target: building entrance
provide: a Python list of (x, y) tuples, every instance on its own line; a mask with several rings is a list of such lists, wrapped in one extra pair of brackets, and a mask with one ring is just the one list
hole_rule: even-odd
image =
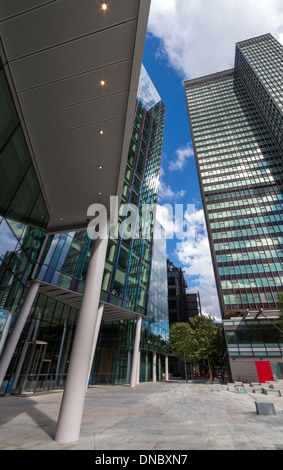
[(17, 369), (11, 393), (14, 394), (19, 394), (27, 392), (34, 392), (45, 390), (49, 390), (52, 378), (49, 373), (51, 364), (51, 360), (47, 360), (45, 357), (48, 344), (47, 342), (39, 341), (26, 341), (23, 350), (22, 356)]

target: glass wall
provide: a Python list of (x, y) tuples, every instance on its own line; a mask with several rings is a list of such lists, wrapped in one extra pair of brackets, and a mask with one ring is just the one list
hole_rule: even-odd
[(33, 306), (24, 328), (8, 370), (6, 379), (3, 383), (1, 389), (2, 395), (8, 386), (10, 392), (16, 394), (27, 392), (33, 392), (63, 388), (65, 382), (78, 313), (76, 309), (57, 301), (42, 294), (38, 294), (33, 304)]
[(233, 320), (224, 320), (224, 329), (228, 350), (229, 356), (258, 357), (265, 357), (269, 358), (276, 357), (282, 361), (283, 351), (283, 339), (282, 334), (273, 324), (277, 322), (273, 320), (247, 320), (233, 319)]
[[(165, 111), (165, 107), (143, 66), (142, 66), (134, 122), (127, 163), (121, 206), (121, 214), (118, 221), (118, 228), (119, 238), (109, 238), (102, 288), (101, 299), (110, 303), (145, 314), (147, 310), (147, 293), (151, 266), (152, 246), (152, 238), (154, 219), (154, 206), (157, 200)], [(90, 255), (91, 241), (85, 232), (57, 234), (50, 238), (42, 264), (38, 274), (38, 279), (72, 290), (83, 292), (85, 276)], [(134, 228), (132, 237), (125, 236), (126, 227), (125, 220), (131, 216), (131, 208), (134, 204), (138, 211), (131, 226)], [(147, 223), (147, 237), (143, 233), (144, 227), (143, 222)]]
[(91, 241), (86, 232), (73, 232), (57, 234), (53, 236), (49, 236), (43, 253), (41, 259), (42, 259), (36, 277), (40, 280), (50, 283), (62, 288), (69, 289), (76, 292), (83, 293), (87, 269), (90, 256)]
[(42, 245), (44, 235), (42, 231), (31, 226), (2, 217), (0, 217), (0, 317), (0, 333), (3, 337), (5, 329), (9, 328), (13, 319), (15, 321), (14, 315), (18, 312), (18, 305), (22, 297), (25, 284), (29, 280)]
[(44, 201), (26, 142), (18, 115), (13, 100), (4, 70), (0, 63), (0, 186), (1, 190), (0, 195), (0, 214), (4, 216), (40, 227), (45, 227), (49, 218), (45, 202)]
[(283, 66), (282, 62), (283, 48), (281, 44), (273, 38), (271, 34), (267, 34), (262, 36), (238, 43), (236, 47), (235, 66), (236, 73), (240, 75), (245, 82), (247, 88), (248, 88), (264, 118), (267, 122), (283, 150), (283, 109), (282, 86), (282, 70)]
[(156, 219), (155, 226), (155, 237), (158, 232), (158, 237), (153, 240), (153, 248), (149, 289), (147, 312), (147, 319), (143, 321), (141, 341), (141, 348), (145, 349), (149, 349), (159, 353), (168, 354), (169, 330), (168, 307), (167, 265), (166, 236), (164, 229)]

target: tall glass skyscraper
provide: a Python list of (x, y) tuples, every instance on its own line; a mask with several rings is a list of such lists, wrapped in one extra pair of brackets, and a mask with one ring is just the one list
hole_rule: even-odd
[[(236, 43), (235, 68), (184, 82), (188, 114), (203, 202), (217, 286), (223, 319), (246, 315), (248, 311), (276, 311), (278, 304), (277, 293), (283, 290), (283, 194), (283, 149), (282, 145), (283, 127), (283, 96), (282, 91), (283, 69), (283, 47), (269, 34)], [(251, 344), (253, 340), (249, 337), (247, 341), (249, 348), (242, 355), (255, 356)], [(236, 356), (240, 354), (237, 344), (242, 342), (234, 338), (231, 342), (236, 348), (232, 354)], [(279, 340), (275, 338), (277, 357), (282, 358)], [(258, 339), (257, 343), (267, 343), (262, 339)]]

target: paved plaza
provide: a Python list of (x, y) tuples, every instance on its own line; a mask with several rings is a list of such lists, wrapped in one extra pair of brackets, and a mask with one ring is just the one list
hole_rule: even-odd
[[(80, 440), (69, 444), (58, 444), (53, 440), (63, 391), (57, 391), (43, 394), (0, 397), (0, 450), (7, 450), (143, 450), (161, 451), (174, 450), (283, 450), (283, 397), (255, 393), (247, 386), (248, 394), (237, 394), (227, 390), (225, 385), (218, 386), (218, 391), (213, 384), (177, 381), (141, 383), (135, 388), (124, 386), (98, 386), (87, 389)], [(273, 403), (276, 415), (259, 415), (256, 410), (255, 401)]]

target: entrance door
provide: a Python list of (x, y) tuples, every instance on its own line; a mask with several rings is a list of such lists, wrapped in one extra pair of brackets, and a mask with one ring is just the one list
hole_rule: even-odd
[(258, 375), (260, 384), (261, 383), (265, 383), (267, 381), (273, 381), (274, 379), (270, 363), (269, 361), (255, 361), (255, 363), (257, 370)]
[(96, 382), (99, 383), (109, 384), (112, 383), (114, 384), (114, 378), (112, 373), (114, 357), (114, 348), (111, 348), (103, 347), (99, 349), (99, 357), (96, 376)]
[(31, 341), (25, 343), (23, 350), (22, 356), (17, 369), (14, 383), (12, 391), (12, 394), (19, 394), (25, 392), (35, 392), (37, 388), (37, 385), (42, 383), (42, 378), (41, 373), (42, 367), (48, 365), (44, 363), (51, 361), (45, 361), (45, 356), (46, 350), (48, 343), (39, 341)]

